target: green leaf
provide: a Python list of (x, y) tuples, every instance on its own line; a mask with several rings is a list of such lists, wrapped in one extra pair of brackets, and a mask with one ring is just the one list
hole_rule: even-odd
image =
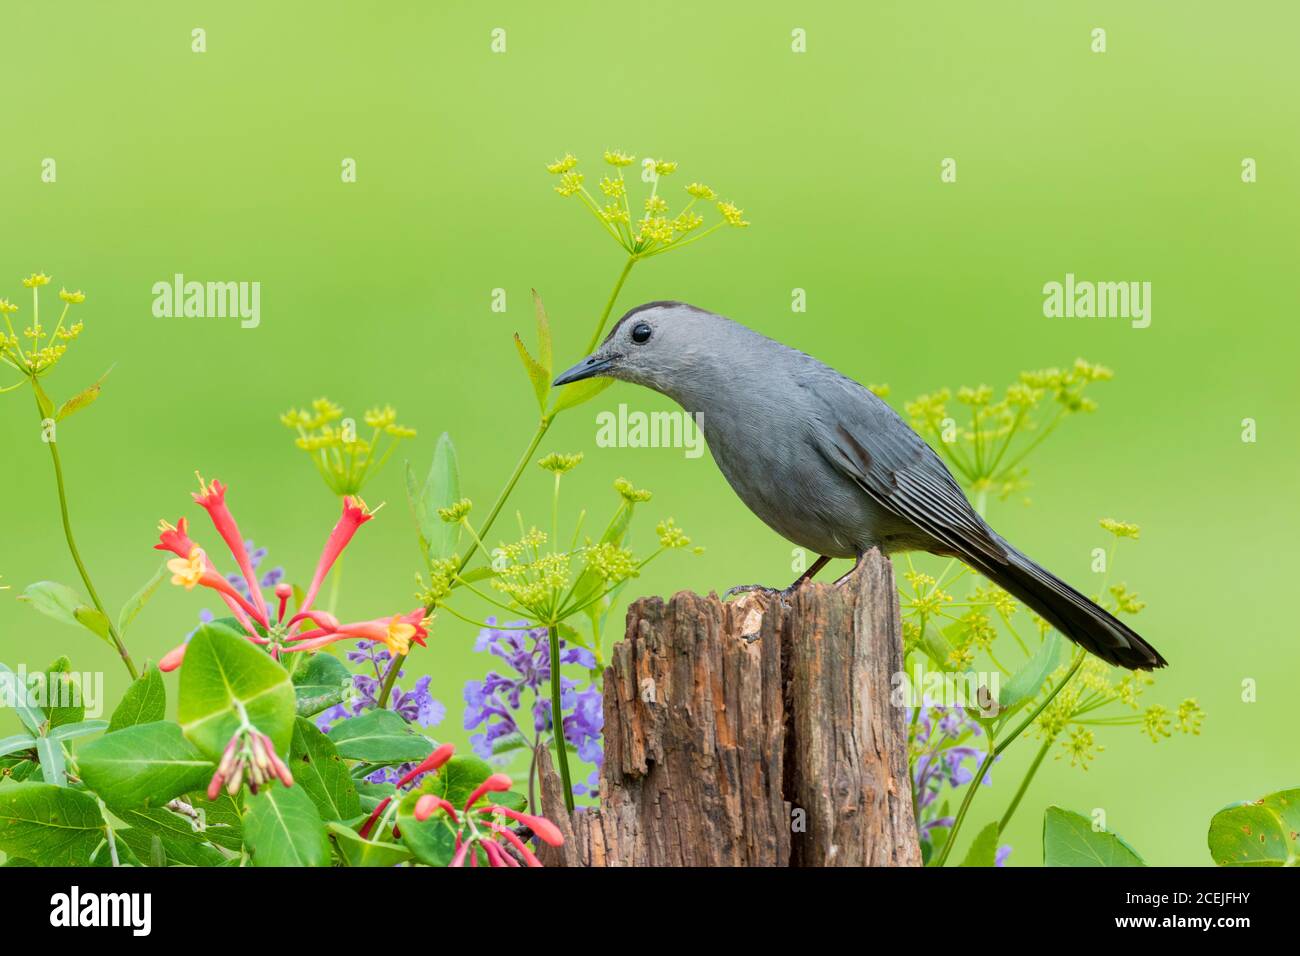
[(167, 720), (131, 726), (99, 738), (79, 750), (78, 763), (84, 783), (112, 807), (139, 807), (162, 806), (172, 799), (196, 788), (205, 786), (215, 772), (215, 765), (184, 737), (178, 725)]
[(373, 841), (363, 838), (352, 829), (339, 822), (330, 822), (325, 825), (330, 837), (348, 866), (356, 867), (390, 867), (402, 863), (411, 858), (412, 852), (403, 845)]
[(1142, 867), (1146, 865), (1139, 855), (1118, 835), (1105, 831), (1096, 831), (1088, 817), (1052, 805), (1045, 811), (1043, 831), (1043, 866), (1096, 867)]
[(78, 411), (92, 404), (100, 395), (103, 383), (111, 370), (104, 373), (97, 382), (86, 388), (63, 403), (53, 417), (57, 421), (61, 421)]
[(236, 797), (232, 797), (223, 791), (214, 801), (208, 801), (204, 792), (196, 792), (184, 798), (201, 816), (203, 823), (203, 834), (208, 841), (224, 848), (237, 851), (242, 848), (243, 840), (242, 802), (243, 790)]
[(340, 756), (378, 765), (424, 760), (434, 748), (428, 739), (417, 732), (398, 715), (391, 710), (371, 710), (361, 715), (340, 721), (330, 729), (327, 736), (334, 744)]
[(533, 288), (531, 292), (533, 298), (538, 337), (538, 364), (543, 368), (549, 387), (549, 381), (553, 376), (552, 337), (549, 322), (541, 295)]
[(328, 865), (330, 858), (329, 845), (321, 818), (311, 798), (302, 788), (272, 785), (265, 788), (256, 796), (248, 799), (243, 816), (244, 842), (254, 865), (262, 867), (318, 867)]
[(37, 379), (33, 378), (32, 382), (38, 404), (39, 409), (43, 418), (49, 418), (53, 415), (54, 409), (54, 404)]
[(48, 736), (53, 740), (62, 741), (100, 732), (105, 730), (110, 726), (107, 721), (92, 719), (64, 725), (52, 729)]
[(443, 811), (436, 812), (424, 821), (418, 821), (415, 817), (415, 806), (421, 796), (427, 793), (440, 793), (435, 784), (446, 769), (445, 765), (437, 776), (425, 779), (421, 786), (408, 792), (402, 799), (398, 807), (397, 822), (403, 845), (408, 848), (418, 861), (428, 866), (445, 867), (454, 855), (456, 831)]
[(561, 389), (559, 398), (553, 411), (553, 415), (586, 402), (594, 398), (615, 382), (613, 378), (590, 378), (564, 385)]
[(494, 772), (492, 767), (478, 757), (470, 755), (460, 755), (452, 758), (432, 777), (425, 778), (420, 789), (423, 793), (433, 793), (448, 801), (459, 811), (473, 791)]
[(215, 623), (202, 625), (190, 640), (180, 678), (178, 718), (185, 734), (209, 759), (217, 760), (232, 736), (241, 726), (240, 707), (246, 712), (248, 721), (269, 737), (280, 754), (287, 753), (296, 716), (295, 697), (289, 675), (279, 664), (234, 630)]
[(174, 865), (200, 867), (218, 866), (226, 863), (227, 857), (214, 847), (197, 840), (189, 840), (154, 830), (133, 827), (128, 829), (116, 831), (121, 840), (129, 846), (139, 860), (147, 861), (149, 866), (167, 866)]
[(458, 546), (462, 529), (460, 525), (443, 522), (437, 512), (439, 508), (445, 508), (460, 499), (460, 478), (455, 447), (449, 435), (444, 432), (440, 436), (436, 445), (431, 467), (422, 488), (418, 488), (414, 471), (407, 462), (407, 492), (427, 559), (444, 559), (451, 556)]
[[(7, 781), (16, 783), (25, 781), (39, 772), (39, 764), (29, 757), (24, 755), (17, 757), (0, 757), (0, 777)], [(35, 743), (33, 738), (33, 749)]]
[(334, 745), (316, 726), (306, 719), (298, 718), (295, 724), (289, 762), (295, 785), (301, 787), (310, 797), (325, 821), (350, 819), (361, 813), (359, 798), (347, 767)]
[(1218, 866), (1295, 866), (1300, 864), (1300, 789), (1291, 789), (1274, 793), (1252, 803), (1233, 804), (1216, 813), (1209, 824), (1208, 843), (1212, 858)]
[(47, 718), (43, 710), (29, 702), (28, 688), (7, 665), (0, 663), (0, 705), (13, 708), (21, 722), (31, 733), (39, 735), (44, 732)]
[(36, 747), (38, 758), (45, 783), (63, 787), (67, 785), (65, 758), (61, 743), (47, 737), (41, 736), (36, 739)]
[(169, 574), (165, 560), (150, 579), (124, 604), (119, 613), (118, 624), (118, 633), (123, 636), (132, 622)]
[(1063, 642), (1058, 632), (1052, 629), (1046, 636), (1037, 650), (1002, 687), (998, 696), (999, 716), (1007, 716), (1038, 695), (1047, 679), (1059, 666)]
[(331, 654), (319, 651), (298, 667), (292, 678), (296, 700), (296, 712), (299, 717), (310, 717), (346, 700), (351, 692), (353, 684), (352, 674), (343, 662)]
[(53, 581), (40, 581), (29, 585), (18, 599), (30, 604), (35, 610), (64, 623), (86, 628), (112, 646), (112, 641), (109, 635), (109, 621), (104, 615), (89, 605), (70, 587)]
[(531, 382), (540, 410), (544, 415), (550, 386), (550, 380), (547, 371), (531, 356), (517, 332), (514, 336), (514, 341), (527, 375)]
[(155, 666), (147, 665), (143, 674), (129, 687), (111, 716), (109, 727), (110, 732), (121, 730), (130, 726), (164, 720), (166, 713), (166, 691), (161, 673)]
[(999, 823), (995, 821), (985, 826), (978, 834), (968, 850), (966, 857), (960, 865), (964, 867), (995, 867), (999, 833)]
[(69, 724), (82, 722), (85, 715), (84, 699), (79, 679), (71, 673), (72, 667), (70, 659), (64, 655), (51, 664), (45, 674), (45, 704), (43, 708), (50, 729)]
[(41, 866), (83, 866), (91, 863), (91, 854), (105, 838), (105, 825), (97, 801), (88, 794), (67, 788), (41, 783), (26, 782), (0, 787), (0, 849), (10, 856), (26, 858)]
[(23, 750), (27, 750), (35, 747), (35, 738), (25, 734), (19, 734), (0, 739), (0, 758)]

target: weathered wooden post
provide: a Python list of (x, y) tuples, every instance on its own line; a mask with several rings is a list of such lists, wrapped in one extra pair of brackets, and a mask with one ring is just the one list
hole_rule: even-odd
[(605, 678), (605, 753), (600, 807), (568, 816), (548, 754), (541, 754), (543, 808), (565, 831), (566, 844), (542, 857), (548, 865), (845, 866), (920, 865), (908, 772), (906, 710), (890, 704), (891, 680), (903, 667), (898, 601), (890, 561), (873, 550), (841, 588), (809, 582), (784, 601), (774, 594), (749, 593), (732, 602), (681, 592), (666, 603), (656, 597), (639, 600), (628, 611), (626, 637), (615, 646)]

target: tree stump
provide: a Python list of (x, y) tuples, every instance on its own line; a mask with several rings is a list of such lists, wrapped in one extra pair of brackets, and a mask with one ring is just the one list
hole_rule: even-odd
[(808, 582), (784, 599), (776, 593), (752, 592), (730, 602), (681, 591), (669, 601), (645, 597), (629, 607), (625, 638), (614, 647), (604, 682), (605, 760), (600, 780), (601, 806), (566, 814), (561, 787), (546, 750), (539, 754), (543, 810), (565, 833), (566, 843), (542, 856), (547, 865), (756, 866), (877, 866), (921, 864), (908, 774), (906, 709), (891, 704), (892, 677), (903, 669), (899, 605), (890, 561), (873, 550), (841, 587)]

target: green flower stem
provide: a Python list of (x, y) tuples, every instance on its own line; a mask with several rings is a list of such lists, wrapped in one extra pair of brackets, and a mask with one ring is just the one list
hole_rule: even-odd
[(548, 628), (548, 642), (550, 655), (552, 720), (552, 737), (555, 743), (558, 765), (564, 791), (565, 805), (569, 813), (573, 813), (575, 808), (568, 759), (563, 730), (561, 678), (558, 627), (552, 623)]
[(594, 333), (587, 347), (585, 354), (590, 355), (599, 343), (606, 323), (610, 314), (632, 268), (638, 260), (638, 256), (632, 254), (627, 260), (609, 297)]
[[(541, 417), (536, 430), (528, 446), (518, 461), (506, 484), (498, 496), (486, 520), (480, 528), (477, 536), (458, 565), (456, 574), (461, 574), (479, 547), (479, 541), (485, 538), (557, 415), (559, 411), (553, 409)], [(595, 332), (585, 354), (590, 354), (599, 342), (604, 327), (631, 270), (637, 260), (637, 256), (629, 256), (615, 284), (597, 324)], [(380, 709), (387, 708), (400, 665), (400, 659), (394, 656), (384, 677), (376, 705)], [(573, 799), (570, 794), (568, 798), (570, 805)]]
[(1013, 814), (1018, 807), (1032, 780), (1042, 763), (1055, 739), (1054, 737), (1048, 737), (1043, 742), (1038, 752), (1026, 773), (1013, 799), (999, 822), (999, 833), (1005, 831)]
[[(99, 597), (77, 547), (71, 525), (67, 498), (60, 458), (55, 440), (50, 440), (47, 444), (51, 453), (64, 532), (69, 551), (92, 603), (108, 623), (109, 635), (132, 679), (137, 679), (139, 674), (127, 649), (116, 627), (112, 622)], [(38, 395), (37, 402), (38, 412), (44, 421), (44, 415)]]
[(1064, 677), (1026, 719), (1019, 724), (1006, 738), (987, 754), (975, 776), (967, 786), (967, 790), (942, 851), (936, 863), (938, 867), (944, 866), (976, 792), (996, 759), (1007, 747), (1035, 721), (1042, 712), (1069, 682), (1082, 664), (1086, 655), (1080, 653)]

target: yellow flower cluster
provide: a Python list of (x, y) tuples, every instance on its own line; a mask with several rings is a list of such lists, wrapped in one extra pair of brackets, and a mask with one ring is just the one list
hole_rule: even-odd
[(4, 327), (0, 329), (0, 363), (7, 365), (22, 376), (31, 379), (42, 376), (55, 366), (66, 353), (68, 343), (78, 338), (84, 329), (83, 322), (67, 324), (66, 320), (71, 306), (83, 304), (86, 300), (85, 292), (61, 290), (58, 296), (63, 303), (62, 312), (53, 329), (48, 331), (39, 318), (39, 289), (51, 283), (51, 277), (42, 273), (34, 273), (20, 282), (24, 287), (32, 290), (32, 318), (19, 336), (10, 317), (19, 311), (19, 306), (7, 299), (0, 299), (0, 317), (3, 317)]
[[(634, 258), (643, 258), (660, 254), (696, 241), (724, 226), (743, 228), (750, 225), (741, 209), (732, 202), (719, 200), (715, 189), (694, 181), (684, 188), (689, 199), (676, 215), (671, 214), (669, 201), (660, 191), (660, 179), (674, 174), (679, 166), (676, 161), (648, 158), (642, 162), (646, 173), (652, 174), (650, 194), (642, 201), (642, 213), (634, 218), (624, 170), (637, 162), (634, 155), (611, 149), (603, 153), (604, 160), (613, 170), (599, 180), (599, 191), (607, 201), (600, 204), (586, 188), (584, 174), (577, 170), (578, 160), (571, 153), (547, 165), (547, 172), (559, 178), (554, 190), (564, 197), (577, 196), (614, 240)], [(694, 208), (697, 202), (714, 203), (720, 218), (715, 224), (701, 231), (706, 219)]]
[(397, 411), (390, 404), (367, 409), (361, 420), (370, 430), (369, 436), (362, 436), (353, 420), (346, 418), (342, 407), (325, 397), (314, 400), (307, 408), (291, 409), (280, 416), (281, 423), (297, 432), (295, 446), (307, 453), (328, 487), (338, 496), (359, 494), (367, 482), (383, 468), (400, 442), (416, 435), (416, 430), (397, 423)]

